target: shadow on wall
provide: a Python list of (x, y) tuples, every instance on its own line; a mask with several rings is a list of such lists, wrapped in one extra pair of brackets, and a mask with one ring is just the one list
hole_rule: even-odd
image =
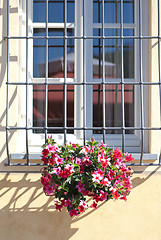
[[(45, 196), (42, 190), (42, 186), (40, 182), (40, 173), (2, 173), (0, 176), (0, 217), (1, 221), (0, 228), (0, 239), (5, 240), (11, 239), (14, 240), (20, 239), (27, 240), (33, 239), (36, 240), (67, 240), (71, 238), (78, 230), (78, 228), (72, 228), (72, 224), (82, 219), (90, 214), (92, 214), (94, 210), (90, 210), (83, 214), (79, 217), (70, 217), (68, 213), (64, 210), (60, 213), (55, 210), (53, 199), (54, 198)], [(134, 188), (138, 186), (143, 183), (151, 177), (155, 173), (151, 173), (147, 175), (140, 178), (135, 173), (132, 180)], [(103, 203), (98, 206), (100, 207), (105, 203)]]
[[(70, 217), (68, 213), (64, 210), (60, 213), (55, 210), (53, 199), (54, 198), (45, 196), (42, 190), (42, 186), (40, 182), (40, 173), (2, 173), (0, 176), (0, 217), (1, 221), (0, 228), (0, 239), (4, 240), (8, 240), (10, 239), (15, 240), (19, 239), (28, 240), (34, 239), (35, 240), (67, 240), (72, 238), (78, 230), (78, 228), (72, 228), (72, 224), (85, 218), (90, 214), (94, 214), (92, 213), (96, 210), (89, 210), (85, 213), (77, 217)], [(118, 207), (115, 206), (116, 209), (112, 210), (110, 207), (114, 201), (109, 202), (107, 205), (107, 212), (104, 216), (108, 217), (112, 214), (116, 214), (116, 219), (118, 213), (118, 216), (124, 216), (124, 211), (128, 207), (121, 203)], [(142, 176), (141, 178), (135, 173), (133, 176), (132, 182), (134, 187), (135, 188), (149, 179), (159, 168), (157, 168), (156, 171), (150, 173)], [(99, 205), (100, 209), (106, 203), (103, 203)], [(130, 203), (129, 207), (134, 207)], [(129, 213), (131, 217), (131, 209)], [(123, 208), (124, 210), (119, 210)], [(88, 225), (90, 223), (87, 221)]]
[(42, 186), (39, 179), (39, 174), (11, 174), (7, 173), (1, 178), (0, 183), (0, 217), (1, 221), (0, 228), (1, 239), (5, 240), (12, 239), (12, 240), (17, 239), (30, 240), (32, 239), (37, 240), (54, 240), (66, 240), (76, 233), (78, 229), (71, 228), (71, 225), (73, 218), (70, 217), (68, 213), (64, 210), (60, 213), (55, 210), (53, 198), (45, 196), (42, 190)]

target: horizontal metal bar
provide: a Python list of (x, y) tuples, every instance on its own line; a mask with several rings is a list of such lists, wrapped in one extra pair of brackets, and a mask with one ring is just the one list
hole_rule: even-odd
[(5, 164), (5, 166), (36, 166), (34, 167), (39, 166), (46, 166), (44, 164), (38, 163), (33, 164), (35, 163), (28, 163), (30, 164), (24, 163), (8, 163), (10, 164)]
[(17, 39), (19, 40), (28, 38), (26, 39), (161, 39), (161, 37), (159, 36), (28, 36), (30, 37), (22, 36), (5, 36), (4, 39)]
[[(115, 82), (112, 81), (108, 82), (103, 82), (105, 83), (99, 82), (69, 82), (43, 82), (45, 83), (39, 82), (27, 82), (29, 83), (23, 82), (6, 82), (7, 85), (25, 85), (23, 86), (28, 85), (103, 85), (101, 84), (108, 85), (145, 85), (149, 86), (156, 85), (154, 86), (159, 85), (157, 86), (161, 85), (161, 83), (159, 82), (124, 82), (126, 81), (122, 82)], [(64, 78), (61, 78), (61, 80), (64, 80)]]
[(161, 127), (150, 127), (152, 128), (148, 127), (123, 127), (119, 126), (121, 127), (27, 127), (29, 128), (23, 127), (8, 127), (5, 129), (10, 130), (27, 130), (25, 129), (30, 130), (161, 130)]

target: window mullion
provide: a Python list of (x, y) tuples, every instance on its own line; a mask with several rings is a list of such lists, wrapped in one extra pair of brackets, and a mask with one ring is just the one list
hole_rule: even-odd
[[(83, 39), (75, 39), (75, 76), (76, 82), (82, 84), (79, 86), (75, 86), (74, 89), (75, 94), (74, 95), (74, 127), (79, 128), (83, 128), (83, 82)], [(75, 32), (75, 36), (78, 37), (82, 37), (83, 35), (83, 0), (80, 0), (75, 2), (75, 25), (76, 23)], [(79, 130), (75, 130), (74, 132), (77, 138), (83, 138), (83, 132)]]

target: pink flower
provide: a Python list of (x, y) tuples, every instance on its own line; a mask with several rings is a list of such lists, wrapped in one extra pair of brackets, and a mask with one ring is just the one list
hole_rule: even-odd
[(54, 153), (60, 149), (55, 145), (48, 144), (45, 149), (47, 149), (50, 153)]
[(44, 148), (44, 151), (43, 149), (42, 153), (44, 157), (48, 156), (49, 152), (48, 148)]
[(61, 158), (57, 155), (55, 158), (55, 161), (57, 165), (63, 164), (63, 160), (65, 159)]
[(57, 210), (61, 212), (63, 205), (61, 204), (55, 204)]
[(62, 198), (61, 203), (64, 207), (71, 206), (71, 200), (70, 199), (66, 200), (67, 199), (63, 199)]
[(115, 190), (117, 189), (113, 189), (112, 192), (112, 194), (115, 200), (116, 199), (117, 200), (120, 196), (120, 194)]
[(53, 168), (53, 172), (52, 170), (51, 174), (56, 174), (58, 177), (61, 170), (61, 168), (59, 167), (56, 168)]
[(46, 160), (45, 156), (42, 156), (41, 160), (43, 161), (45, 165), (47, 164), (47, 160)]
[(81, 164), (81, 159), (77, 157), (76, 158), (75, 163), (79, 165)]
[(114, 149), (114, 151), (112, 153), (112, 158), (115, 160), (121, 158), (122, 154), (121, 150), (118, 148)]
[(74, 148), (78, 147), (74, 144), (72, 144), (72, 147)]
[(55, 159), (54, 158), (50, 158), (48, 161), (49, 165), (51, 165), (51, 166), (55, 164)]
[(134, 157), (133, 159), (132, 154), (128, 154), (127, 152), (125, 159), (126, 162), (133, 161), (134, 161)]
[(88, 158), (90, 157), (85, 157), (83, 158), (82, 159), (82, 163), (86, 166), (88, 166), (92, 164), (92, 161)]
[(123, 160), (124, 159), (120, 158), (116, 160), (115, 166), (119, 169), (122, 164)]
[(113, 176), (115, 176), (115, 172), (111, 170), (110, 169), (109, 173), (106, 174), (108, 175), (106, 175), (109, 180), (112, 181), (113, 180)]
[(49, 180), (48, 177), (43, 177), (42, 175), (41, 180), (42, 185), (47, 186), (49, 184)]
[(105, 177), (104, 179), (103, 177), (103, 179), (100, 183), (105, 186), (110, 186), (111, 184), (112, 183), (108, 180), (109, 179)]
[(53, 187), (49, 185), (47, 185), (44, 190), (46, 194), (47, 193), (49, 195), (54, 195), (53, 191), (54, 193), (54, 191)]
[(72, 211), (71, 209), (69, 213), (71, 217), (75, 215), (76, 216), (78, 216), (78, 211), (76, 209), (72, 209)]
[(101, 201), (100, 200), (100, 196), (97, 194), (95, 194), (93, 198), (93, 200), (95, 200), (97, 202)]
[(60, 172), (60, 174), (59, 175), (64, 178), (66, 178), (71, 175), (74, 171), (74, 165), (66, 164), (68, 165), (65, 165), (64, 171)]
[(104, 144), (102, 140), (101, 142), (101, 146), (105, 148), (106, 148), (107, 144)]
[(84, 183), (83, 185), (80, 181), (76, 186), (76, 188), (77, 188), (79, 192), (84, 192), (85, 190), (84, 186), (86, 185)]
[(125, 201), (127, 201), (127, 197), (128, 196), (124, 195), (121, 197), (119, 198)]
[(81, 200), (79, 205), (78, 208), (78, 209), (80, 213), (85, 211), (85, 208), (88, 208), (88, 206), (85, 201)]
[(101, 190), (100, 193), (99, 197), (100, 195), (100, 201), (108, 200), (107, 199), (107, 197), (108, 193)]
[(93, 178), (92, 179), (93, 182), (100, 183), (100, 182), (103, 178), (103, 174), (99, 173), (99, 171), (96, 171), (92, 174), (91, 174)]
[(111, 158), (104, 157), (106, 158), (102, 157), (104, 158), (100, 158), (102, 168), (104, 169), (108, 166), (110, 159)]
[(97, 204), (94, 200), (90, 207), (96, 209), (97, 209)]
[(74, 166), (69, 164), (67, 164), (64, 169), (70, 171), (71, 173), (74, 172)]

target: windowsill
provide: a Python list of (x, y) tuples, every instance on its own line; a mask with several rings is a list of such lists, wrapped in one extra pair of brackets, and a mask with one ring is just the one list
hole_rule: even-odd
[[(143, 156), (143, 161), (145, 161), (147, 163), (153, 163), (153, 161), (158, 161), (159, 159), (159, 155), (157, 154), (144, 153)], [(20, 162), (21, 159), (24, 163), (24, 160), (26, 160), (26, 154), (24, 153), (11, 153), (10, 156), (11, 161), (16, 162)], [(30, 154), (29, 155), (29, 159), (33, 162), (39, 162), (40, 159), (41, 161), (41, 154), (37, 153), (32, 153)], [(137, 165), (139, 160), (140, 162), (140, 158), (141, 154), (139, 153), (133, 153), (132, 155), (136, 161), (136, 163)]]

